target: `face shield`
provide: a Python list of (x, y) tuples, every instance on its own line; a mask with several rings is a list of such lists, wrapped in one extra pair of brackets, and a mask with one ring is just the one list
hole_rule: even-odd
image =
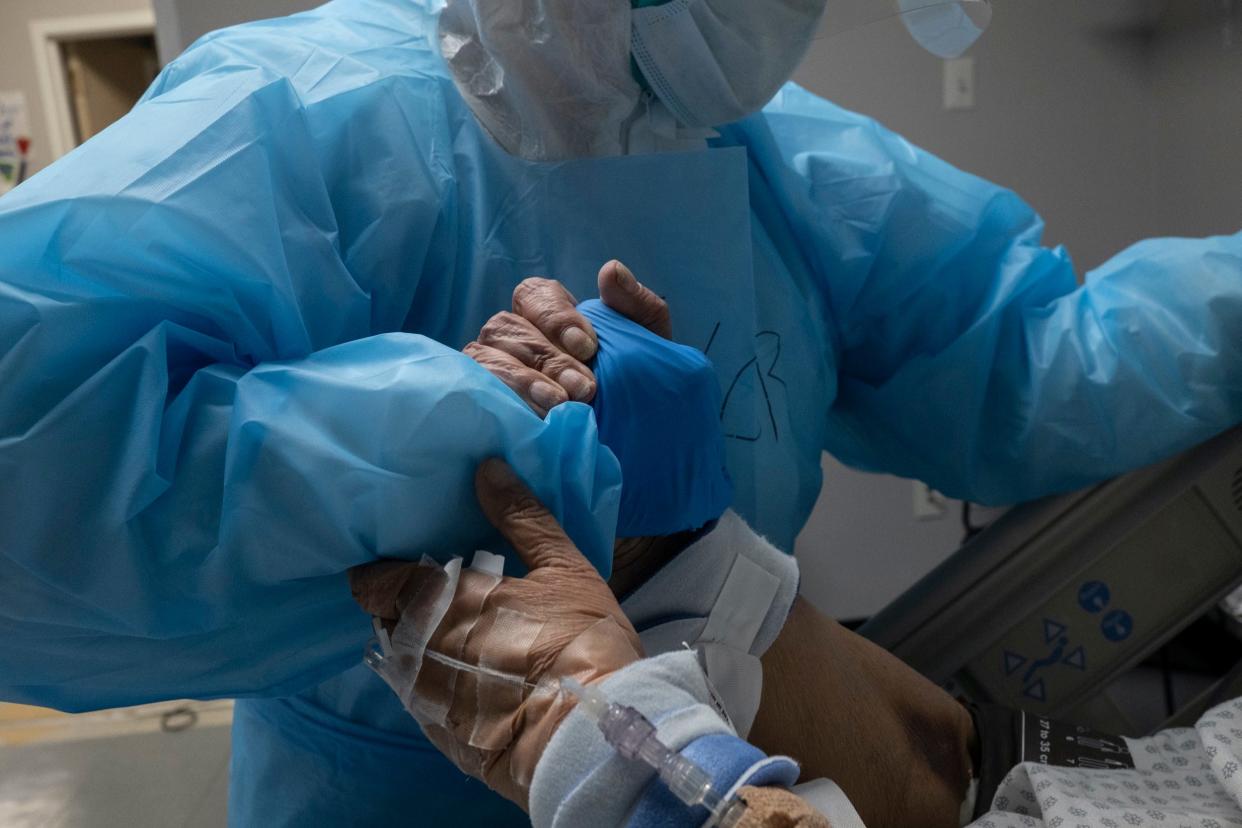
[[(439, 44), (461, 92), (484, 127), (508, 152), (532, 161), (607, 156), (691, 146), (712, 128), (739, 120), (759, 110), (791, 76), (814, 41), (834, 39), (898, 16), (922, 47), (941, 57), (957, 57), (980, 37), (992, 17), (989, 0), (624, 0), (447, 0), (440, 17)], [(643, 92), (653, 93), (659, 104), (652, 107)]]

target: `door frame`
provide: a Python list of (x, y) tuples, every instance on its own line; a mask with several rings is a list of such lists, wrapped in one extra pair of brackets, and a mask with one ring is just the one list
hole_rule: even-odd
[(51, 160), (58, 159), (76, 147), (72, 108), (61, 44), (81, 40), (155, 34), (155, 15), (152, 9), (139, 9), (134, 11), (38, 19), (29, 22), (29, 32), (46, 120)]

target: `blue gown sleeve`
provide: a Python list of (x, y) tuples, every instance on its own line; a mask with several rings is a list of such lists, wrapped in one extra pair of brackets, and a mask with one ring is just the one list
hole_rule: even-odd
[(621, 488), (616, 460), (598, 442), (589, 407), (568, 404), (541, 421), (510, 391), (462, 354), (398, 329), (424, 284), (453, 266), (440, 257), (453, 198), (449, 166), (436, 153), (444, 126), (435, 84), (418, 78), (428, 53), (419, 40), (413, 4), (382, 4), (390, 26), (352, 23), (349, 10), (374, 3), (337, 3), (334, 10), (242, 30), (203, 43), (170, 68), (136, 110), (116, 125), (0, 201), (0, 688), (1, 699), (79, 710), (174, 698), (293, 693), (359, 662), (370, 624), (350, 598), (346, 570), (381, 557), (465, 554), (497, 542), (474, 502), (473, 467), (486, 456), (505, 455), (559, 516), (588, 558), (607, 569)]
[(839, 367), (838, 395), (828, 414), (827, 450), (851, 465), (924, 480), (947, 494), (1002, 505), (1090, 484), (1191, 447), (1242, 420), (1242, 236), (1196, 239), (1154, 239), (1137, 244), (1079, 280), (1066, 250), (1041, 246), (1042, 220), (1014, 193), (953, 168), (864, 117), (848, 112), (790, 85), (750, 127), (777, 187), (816, 285), (811, 300), (826, 321), (825, 347)]

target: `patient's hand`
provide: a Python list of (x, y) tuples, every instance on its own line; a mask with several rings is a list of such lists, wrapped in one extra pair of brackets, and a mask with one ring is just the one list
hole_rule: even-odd
[(887, 652), (817, 612), (810, 604), (799, 598), (780, 637), (763, 658), (764, 686), (761, 707), (749, 739), (765, 751), (790, 755), (802, 763), (803, 779), (832, 778), (848, 795), (868, 828), (955, 828), (971, 776), (970, 747), (974, 738), (972, 718), (953, 698)]
[[(529, 278), (514, 290), (512, 310), (494, 315), (483, 328), (477, 339), (463, 350), (520, 395), (534, 411), (544, 417), (550, 409), (569, 400), (591, 402), (596, 392), (596, 377), (586, 364), (595, 358), (598, 343), (590, 321), (576, 309), (577, 301), (561, 283), (544, 278)], [(601, 267), (597, 280), (600, 297), (606, 305), (663, 338), (671, 338), (672, 329), (667, 303), (639, 282), (625, 265), (614, 260)], [(620, 538), (616, 545), (613, 576), (609, 583), (616, 595), (622, 597), (645, 582), (653, 573), (679, 553), (695, 536), (689, 532), (665, 537)]]
[[(533, 277), (522, 282), (514, 291), (512, 311), (495, 314), (486, 324), (475, 341), (466, 346), (464, 352), (501, 379), (543, 417), (551, 408), (568, 401), (591, 402), (595, 393), (595, 377), (586, 364), (596, 356), (597, 342), (591, 323), (576, 310), (577, 300), (557, 281)], [(660, 336), (671, 338), (670, 312), (664, 300), (638, 282), (634, 275), (621, 263), (613, 260), (602, 267), (598, 276), (599, 293), (604, 304)]]

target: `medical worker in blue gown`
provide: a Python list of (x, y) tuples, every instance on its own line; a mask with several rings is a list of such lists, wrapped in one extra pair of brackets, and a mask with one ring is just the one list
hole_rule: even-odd
[[(129, 116), (0, 201), (0, 698), (78, 710), (177, 697), (256, 696), (236, 709), (231, 817), (238, 825), (502, 824), (522, 815), (454, 772), (421, 737), (388, 688), (358, 661), (371, 624), (350, 599), (346, 571), (379, 558), (445, 556), (494, 544), (470, 490), (475, 463), (504, 455), (602, 572), (609, 567), (621, 482), (616, 458), (600, 446), (586, 405), (557, 405), (545, 419), (459, 350), (532, 274), (557, 278), (581, 299), (592, 295), (600, 264), (619, 257), (670, 303), (677, 339), (706, 353), (716, 370), (736, 513), (787, 552), (818, 496), (822, 450), (858, 467), (919, 478), (954, 496), (1001, 504), (1083, 485), (1192, 446), (1242, 418), (1242, 237), (1143, 241), (1078, 281), (1067, 252), (1041, 246), (1041, 219), (1014, 194), (950, 167), (872, 122), (787, 83), (823, 12), (824, 0), (681, 0), (632, 8), (616, 0), (340, 0), (309, 13), (209, 35), (168, 67)], [(967, 25), (932, 19), (931, 44)]]

